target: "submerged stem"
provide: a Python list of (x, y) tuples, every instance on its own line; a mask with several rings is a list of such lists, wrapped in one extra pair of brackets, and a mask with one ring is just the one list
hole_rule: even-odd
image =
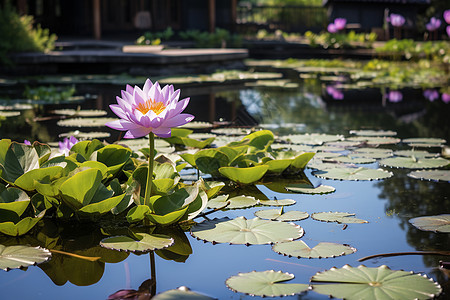
[(148, 167), (147, 180), (145, 193), (144, 204), (148, 206), (149, 206), (150, 202), (149, 200), (151, 195), (152, 189), (153, 170), (154, 160), (154, 136), (153, 132), (150, 132), (149, 137), (149, 146), (150, 148), (148, 162)]

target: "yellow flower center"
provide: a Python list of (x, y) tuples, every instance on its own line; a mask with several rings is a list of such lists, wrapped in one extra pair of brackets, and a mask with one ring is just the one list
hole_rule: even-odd
[(152, 110), (156, 115), (158, 115), (167, 107), (162, 103), (164, 102), (156, 102), (151, 99), (149, 99), (145, 103), (141, 103), (135, 108), (138, 110), (143, 114), (145, 115), (148, 111)]

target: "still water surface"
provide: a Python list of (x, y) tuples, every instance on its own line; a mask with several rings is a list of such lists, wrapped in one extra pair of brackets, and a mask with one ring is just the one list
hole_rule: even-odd
[[(311, 195), (274, 192), (262, 184), (257, 188), (270, 199), (294, 199), (296, 204), (287, 208), (311, 213), (334, 211), (355, 213), (356, 217), (367, 220), (368, 224), (342, 224), (318, 222), (310, 218), (295, 223), (304, 228), (305, 234), (302, 238), (311, 248), (321, 242), (332, 242), (350, 245), (358, 250), (350, 255), (325, 259), (302, 259), (280, 255), (271, 250), (271, 245), (255, 245), (251, 246), (205, 243), (192, 237), (188, 232), (184, 233), (193, 251), (184, 262), (178, 262), (155, 255), (156, 293), (183, 286), (218, 299), (255, 299), (227, 289), (225, 279), (242, 272), (272, 270), (292, 273), (296, 276), (292, 283), (308, 283), (310, 277), (318, 272), (348, 264), (354, 267), (363, 264), (357, 260), (368, 255), (383, 253), (450, 249), (450, 235), (420, 231), (407, 222), (412, 217), (450, 213), (450, 187), (448, 183), (423, 181), (406, 177), (407, 170), (384, 168), (394, 173), (394, 177), (378, 181), (342, 181), (319, 179), (307, 168), (304, 173), (315, 186), (322, 184), (336, 187), (336, 192), (325, 195)], [(300, 87), (289, 89), (247, 87), (243, 84), (197, 87), (182, 87), (181, 98), (192, 97), (186, 112), (196, 115), (196, 121), (235, 121), (237, 125), (251, 126), (260, 123), (278, 133), (323, 133), (348, 135), (351, 129), (395, 130), (398, 138), (435, 137), (449, 139), (450, 105), (438, 100), (430, 101), (424, 97), (420, 89), (403, 90), (403, 101), (391, 103), (385, 96), (385, 91), (378, 89), (352, 90), (344, 91), (344, 99), (334, 99), (327, 91), (325, 84), (300, 82)], [(109, 262), (82, 263), (77, 259), (54, 255), (54, 266), (45, 266), (51, 262), (23, 270), (0, 271), (0, 299), (104, 299), (121, 289), (136, 289), (151, 276), (149, 254), (141, 255), (130, 254), (127, 258), (111, 258)], [(24, 113), (29, 119), (3, 121), (0, 128), (2, 137), (20, 141), (24, 139), (51, 142), (58, 140), (58, 135), (69, 129), (58, 127), (50, 111), (58, 106), (39, 107)], [(448, 286), (448, 278), (438, 270), (439, 261), (449, 259), (441, 256), (404, 255), (371, 259), (362, 263), (369, 267), (388, 266), (392, 269), (424, 273), (440, 283), (445, 290)], [(83, 225), (73, 225), (57, 228), (50, 224), (45, 233), (56, 242), (80, 252), (94, 246), (83, 255), (95, 255), (100, 234), (98, 229)], [(82, 109), (104, 109), (113, 117), (107, 105), (115, 102), (115, 98), (125, 86), (111, 85), (77, 86), (77, 93), (96, 95), (95, 99), (80, 103)], [(255, 207), (248, 209), (221, 211), (214, 213), (213, 217), (239, 217), (254, 218), (254, 212), (266, 207)], [(327, 299), (328, 297), (310, 291), (305, 294), (287, 297), (283, 299)], [(29, 121), (37, 117), (50, 117), (36, 125)], [(111, 131), (109, 142), (116, 140), (120, 134)], [(378, 163), (364, 166), (378, 168)], [(434, 148), (429, 151), (440, 151)]]

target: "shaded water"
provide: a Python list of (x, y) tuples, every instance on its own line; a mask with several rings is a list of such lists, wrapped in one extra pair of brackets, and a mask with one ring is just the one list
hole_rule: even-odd
[[(247, 299), (254, 298), (229, 290), (224, 283), (226, 279), (241, 272), (272, 270), (293, 273), (295, 283), (308, 283), (311, 276), (318, 272), (348, 264), (355, 267), (361, 264), (357, 259), (374, 254), (428, 250), (450, 250), (450, 235), (420, 231), (407, 222), (412, 217), (450, 213), (450, 187), (448, 183), (417, 180), (406, 176), (409, 170), (384, 168), (394, 173), (393, 178), (377, 181), (341, 181), (321, 179), (314, 176), (311, 169), (305, 169), (305, 175), (316, 187), (319, 183), (336, 187), (336, 192), (325, 195), (311, 195), (275, 192), (265, 185), (257, 185), (259, 195), (263, 194), (270, 199), (294, 199), (297, 203), (288, 209), (304, 211), (309, 213), (331, 211), (350, 212), (370, 223), (347, 225), (319, 222), (309, 218), (295, 223), (304, 228), (305, 234), (302, 238), (311, 248), (321, 242), (347, 243), (358, 250), (355, 254), (327, 259), (301, 259), (279, 255), (268, 245), (255, 245), (251, 246), (204, 243), (181, 231), (173, 233), (184, 246), (190, 245), (193, 254), (176, 257), (167, 252), (157, 251), (155, 257), (156, 293), (183, 286), (219, 299)], [(322, 133), (350, 135), (348, 130), (357, 129), (395, 130), (398, 138), (433, 137), (449, 139), (450, 106), (439, 99), (430, 101), (424, 97), (420, 89), (403, 90), (403, 101), (390, 102), (380, 89), (346, 90), (342, 100), (335, 100), (320, 82), (300, 82), (300, 87), (291, 89), (247, 87), (243, 84), (182, 87), (181, 97), (191, 97), (191, 102), (186, 111), (195, 115), (197, 121), (234, 121), (238, 125), (249, 126), (260, 123), (277, 133)], [(55, 253), (50, 261), (24, 270), (0, 271), (1, 299), (103, 299), (121, 289), (137, 289), (152, 276), (149, 256), (119, 253), (101, 248), (98, 243), (103, 236), (99, 228), (91, 224), (58, 224), (48, 219), (38, 236), (40, 240), (66, 251), (88, 256), (103, 256), (101, 261), (89, 262)], [(9, 118), (1, 123), (1, 137), (20, 141), (24, 140), (50, 142), (61, 140), (57, 135), (72, 129), (56, 127), (57, 118), (49, 112), (56, 107), (61, 108), (66, 105), (40, 106), (22, 113), (25, 118)], [(362, 263), (369, 267), (386, 265), (395, 270), (402, 269), (426, 274), (448, 289), (448, 277), (438, 269), (439, 261), (449, 259), (441, 256), (403, 255), (370, 259)], [(78, 94), (96, 94), (95, 99), (80, 103), (82, 109), (104, 109), (113, 117), (106, 105), (111, 104), (124, 85), (77, 85)], [(254, 212), (265, 208), (254, 207), (247, 209), (220, 211), (210, 217), (254, 217)], [(287, 297), (286, 299), (324, 299), (329, 298), (310, 291), (305, 294)], [(0, 236), (0, 244), (12, 245), (17, 243), (16, 239)], [(117, 140), (119, 133), (111, 131), (110, 142)], [(30, 121), (38, 117), (47, 119), (37, 123)], [(378, 162), (365, 166), (377, 168)], [(26, 236), (20, 241), (26, 243)], [(106, 222), (102, 227), (109, 228)], [(431, 151), (440, 151), (434, 147)], [(401, 143), (398, 147), (405, 148)]]

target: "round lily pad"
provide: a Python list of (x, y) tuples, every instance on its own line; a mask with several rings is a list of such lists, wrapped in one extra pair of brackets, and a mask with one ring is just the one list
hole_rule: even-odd
[(428, 216), (413, 218), (409, 220), (410, 223), (417, 228), (421, 230), (428, 231), (447, 233), (450, 233), (450, 214), (442, 214), (440, 215)]
[(0, 111), (0, 116), (5, 117), (16, 117), (21, 115), (21, 112), (19, 111)]
[(433, 298), (440, 294), (442, 290), (439, 285), (426, 277), (422, 275), (411, 272), (392, 270), (384, 265), (377, 268), (369, 268), (363, 265), (354, 268), (346, 264), (343, 268), (332, 268), (326, 271), (318, 273), (311, 278), (312, 286), (312, 290), (318, 293), (328, 295), (332, 297), (348, 299), (363, 299), (367, 300), (374, 299), (380, 300), (389, 299), (428, 299)]
[(229, 203), (226, 207), (226, 209), (239, 209), (246, 208), (254, 206), (258, 204), (258, 199), (257, 201), (254, 197), (248, 196), (243, 196), (245, 195), (228, 198), (228, 195), (221, 195), (209, 200), (207, 206), (208, 208), (213, 209), (224, 207), (229, 201)]
[(376, 180), (388, 178), (392, 177), (394, 173), (379, 169), (372, 169), (361, 167), (357, 168), (347, 167), (339, 167), (337, 168), (332, 168), (313, 172), (313, 175), (320, 178), (342, 180)]
[(255, 218), (248, 220), (244, 217), (239, 217), (231, 220), (227, 218), (208, 220), (202, 222), (195, 225), (191, 228), (191, 233), (195, 238), (215, 243), (243, 244), (247, 245), (258, 244), (269, 244), (294, 240), (299, 238), (304, 235), (304, 230), (299, 226), (292, 223), (279, 222), (277, 221), (263, 220), (259, 218)]
[(336, 135), (318, 134), (312, 133), (314, 134), (300, 134), (290, 135), (283, 137), (285, 139), (295, 144), (316, 145), (321, 145), (326, 142), (336, 141), (345, 139), (343, 135)]
[(76, 131), (66, 132), (68, 133), (63, 133), (59, 134), (59, 137), (68, 137), (72, 136), (78, 139), (79, 140), (85, 140), (100, 139), (104, 139), (110, 137), (111, 134), (107, 132), (93, 132), (95, 131), (89, 132), (81, 132), (77, 130)]
[(351, 254), (357, 251), (356, 249), (347, 245), (333, 243), (327, 242), (322, 242), (311, 249), (304, 241), (299, 240), (285, 243), (279, 243), (273, 246), (272, 245), (272, 250), (280, 254), (291, 257), (306, 258), (329, 258)]
[(380, 164), (384, 166), (399, 168), (422, 169), (433, 168), (437, 168), (445, 166), (450, 164), (449, 160), (442, 158), (428, 158), (406, 157), (394, 157), (392, 158), (387, 158), (379, 161)]
[(259, 202), (259, 204), (269, 206), (287, 206), (292, 205), (296, 203), (296, 201), (292, 199), (286, 199), (264, 200), (260, 199)]
[(123, 251), (142, 252), (146, 252), (165, 248), (173, 244), (174, 240), (166, 235), (155, 234), (137, 233), (135, 235), (135, 239), (128, 236), (122, 236), (110, 237), (103, 239), (100, 243), (100, 245), (106, 248), (110, 249)]
[(355, 137), (349, 137), (348, 140), (354, 141), (363, 142), (369, 145), (379, 145), (392, 144), (396, 144), (402, 141), (398, 138), (388, 137), (381, 137), (361, 136), (357, 136)]
[(54, 110), (51, 112), (58, 115), (73, 116), (86, 117), (90, 117), (103, 116), (108, 114), (105, 110), (87, 110), (67, 109), (56, 109), (58, 110)]
[(356, 215), (352, 213), (340, 212), (320, 212), (318, 213), (313, 213), (311, 216), (312, 219), (324, 222), (333, 222), (349, 224), (350, 223), (368, 223), (368, 221), (360, 219), (353, 217)]
[(206, 122), (192, 121), (182, 126), (180, 126), (181, 128), (198, 129), (203, 129), (210, 128), (214, 125), (210, 124), (212, 123)]
[(151, 298), (153, 300), (215, 300), (215, 298), (214, 298), (191, 291), (188, 287), (183, 286), (176, 289), (165, 291), (156, 295)]
[(267, 210), (260, 210), (255, 212), (254, 215), (262, 219), (266, 219), (280, 221), (299, 221), (305, 219), (309, 217), (309, 214), (305, 212), (297, 211), (288, 211), (284, 212), (283, 209), (271, 209)]
[(350, 156), (342, 156), (334, 158), (334, 160), (335, 160), (342, 163), (361, 164), (367, 164), (375, 162), (376, 160), (372, 158), (360, 157), (354, 156)]
[(412, 178), (429, 180), (432, 181), (441, 181), (450, 182), (450, 170), (420, 170), (418, 171), (414, 171), (408, 174), (407, 175)]
[(286, 281), (293, 280), (294, 274), (284, 273), (280, 271), (269, 270), (269, 271), (242, 273), (231, 277), (226, 280), (226, 285), (233, 291), (255, 296), (268, 297), (278, 297), (299, 294), (307, 290), (308, 290), (308, 284), (295, 284), (283, 283)]
[(395, 151), (394, 154), (398, 156), (414, 157), (419, 158), (426, 158), (437, 157), (441, 154), (437, 153), (433, 153), (426, 151), (420, 150), (416, 150), (412, 149), (414, 150), (403, 150)]
[(11, 269), (26, 267), (47, 261), (51, 257), (51, 253), (49, 250), (39, 247), (34, 247), (22, 245), (8, 246), (0, 245), (0, 269), (7, 271)]
[(352, 151), (349, 155), (349, 156), (356, 157), (361, 157), (377, 159), (387, 158), (393, 156), (393, 151), (389, 149), (369, 148), (360, 148)]
[(335, 188), (331, 186), (323, 185), (319, 185), (319, 186), (315, 188), (297, 187), (294, 185), (287, 185), (286, 188), (289, 191), (297, 193), (310, 194), (326, 194), (331, 193), (335, 191)]
[(408, 139), (403, 139), (402, 142), (404, 143), (411, 144), (409, 143), (418, 144), (442, 144), (446, 143), (446, 141), (445, 139), (435, 138), (406, 138)]
[(397, 135), (397, 132), (388, 130), (350, 130), (350, 132), (348, 133), (353, 134), (359, 136), (393, 136)]
[(103, 117), (105, 118), (73, 118), (61, 120), (57, 122), (58, 127), (59, 126), (68, 127), (100, 127), (105, 126), (106, 123), (109, 122), (117, 120), (116, 118), (109, 118)]
[(211, 133), (218, 134), (229, 135), (242, 136), (246, 135), (250, 133), (250, 131), (249, 129), (241, 128), (220, 128), (216, 129), (212, 129), (211, 132)]

